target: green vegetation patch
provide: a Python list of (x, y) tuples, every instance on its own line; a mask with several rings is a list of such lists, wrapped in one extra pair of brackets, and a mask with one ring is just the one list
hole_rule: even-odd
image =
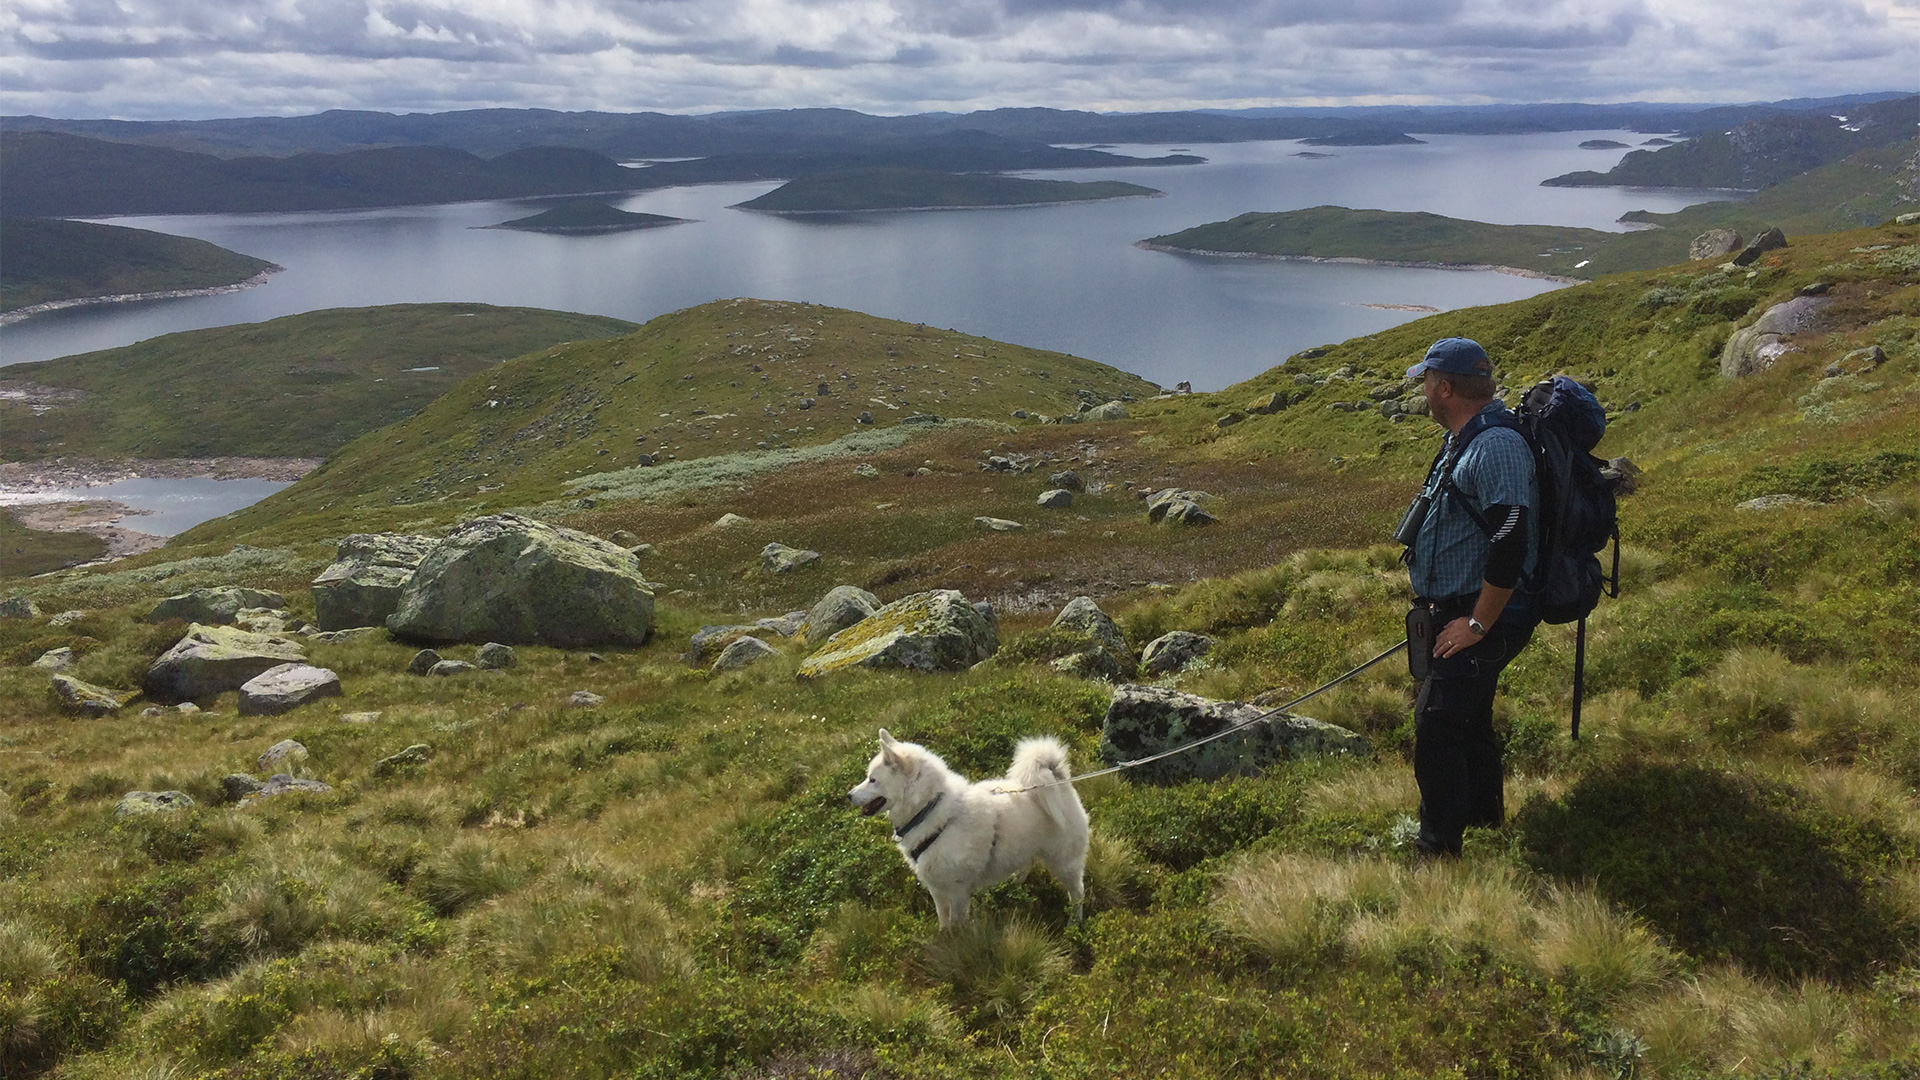
[(268, 261), (231, 251), (202, 240), (98, 223), (23, 217), (0, 218), (0, 312), (61, 300), (206, 289), (237, 284), (278, 267)]
[(108, 549), (105, 541), (89, 533), (42, 531), (23, 526), (5, 511), (0, 511), (0, 579), (30, 577), (101, 557)]
[(910, 168), (859, 168), (823, 171), (798, 177), (769, 193), (737, 205), (741, 208), (776, 213), (835, 213), (869, 210), (943, 209), (1044, 204), (1159, 195), (1156, 189), (1117, 181), (1080, 182), (1030, 179), (983, 173), (952, 173)]

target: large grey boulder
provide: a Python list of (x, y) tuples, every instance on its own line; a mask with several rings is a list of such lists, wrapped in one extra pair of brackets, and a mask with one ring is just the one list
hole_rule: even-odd
[(117, 712), (125, 704), (118, 695), (107, 689), (64, 674), (53, 674), (49, 691), (49, 699), (55, 708), (66, 714), (93, 717), (108, 716)]
[(304, 744), (292, 739), (284, 739), (274, 744), (260, 754), (256, 760), (256, 766), (263, 771), (271, 773), (284, 764), (289, 770), (308, 759), (309, 753)]
[(1094, 407), (1082, 414), (1082, 418), (1089, 422), (1129, 419), (1130, 415), (1126, 405), (1121, 401), (1113, 400)]
[(1084, 678), (1115, 680), (1131, 674), (1133, 659), (1120, 627), (1089, 597), (1080, 595), (1064, 605), (1049, 629), (1085, 639), (1085, 647), (1051, 663), (1054, 670)]
[(180, 640), (151, 664), (143, 682), (148, 696), (161, 703), (202, 700), (233, 690), (267, 670), (285, 663), (306, 661), (306, 653), (300, 644), (284, 636), (253, 633), (231, 627), (194, 624)]
[(883, 605), (873, 593), (852, 585), (839, 585), (827, 592), (807, 613), (801, 632), (802, 637), (807, 643), (817, 644), (868, 617)]
[(1037, 505), (1042, 508), (1057, 509), (1069, 509), (1073, 504), (1074, 492), (1064, 488), (1056, 488), (1042, 492), (1037, 499)]
[(185, 809), (195, 805), (195, 800), (185, 793), (176, 790), (158, 792), (144, 791), (132, 791), (127, 793), (115, 804), (114, 815), (119, 818), (134, 818)]
[(1829, 297), (1803, 296), (1770, 307), (1756, 322), (1735, 332), (1723, 348), (1720, 363), (1720, 374), (1727, 378), (1739, 378), (1768, 369), (1783, 355), (1797, 349), (1784, 339), (1788, 335), (1819, 329), (1824, 311), (1833, 301)]
[(339, 543), (335, 560), (312, 583), (316, 622), (323, 631), (384, 626), (387, 618), (398, 608), (401, 592), (422, 560), (438, 541), (431, 537), (393, 533), (350, 535)]
[(1693, 261), (1720, 258), (1740, 250), (1744, 242), (1740, 233), (1734, 230), (1715, 228), (1707, 231), (1694, 238), (1690, 245), (1688, 258)]
[(865, 619), (831, 636), (820, 648), (801, 663), (798, 674), (807, 679), (852, 668), (902, 668), (917, 672), (961, 671), (989, 657), (1000, 648), (997, 632), (992, 622), (956, 590), (935, 590), (913, 594), (880, 608)]
[(285, 610), (288, 606), (285, 597), (276, 592), (233, 586), (201, 588), (163, 599), (144, 617), (147, 622), (157, 623), (176, 618), (191, 623), (214, 625), (227, 625), (235, 622), (240, 612), (247, 609)]
[(1211, 523), (1216, 519), (1202, 507), (1200, 503), (1213, 497), (1206, 492), (1175, 488), (1166, 488), (1155, 492), (1146, 500), (1149, 522), (1190, 525), (1205, 525)]
[[(1274, 716), (1190, 750), (1136, 768), (1126, 773), (1133, 782), (1164, 783), (1253, 775), (1284, 759), (1338, 754), (1369, 755), (1372, 747), (1364, 737), (1338, 726), (1303, 717)], [(1104, 720), (1099, 754), (1108, 765), (1142, 759), (1261, 717), (1266, 710), (1246, 703), (1217, 701), (1158, 687), (1129, 685), (1117, 687)]]
[(1148, 643), (1142, 651), (1139, 663), (1141, 675), (1159, 676), (1178, 672), (1195, 660), (1209, 653), (1216, 640), (1209, 636), (1193, 632), (1176, 630), (1163, 635)]
[(480, 670), (503, 670), (517, 666), (517, 655), (513, 647), (495, 642), (488, 642), (477, 651), (475, 663)]
[(323, 697), (338, 697), (344, 695), (339, 676), (332, 670), (301, 663), (286, 663), (267, 670), (249, 680), (240, 687), (238, 711), (241, 715), (278, 715)]
[(386, 625), (397, 637), (424, 642), (468, 641), (582, 647), (605, 644), (642, 645), (652, 631), (654, 597), (640, 573), (638, 557), (606, 540), (516, 515), (502, 514), (465, 521), (428, 553), (402, 591), (399, 606)]
[(1738, 266), (1746, 266), (1757, 260), (1762, 253), (1787, 247), (1787, 240), (1783, 232), (1776, 226), (1764, 231), (1747, 244), (1731, 261)]

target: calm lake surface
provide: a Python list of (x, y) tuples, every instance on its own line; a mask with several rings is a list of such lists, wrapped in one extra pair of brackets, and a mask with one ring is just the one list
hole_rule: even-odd
[(224, 480), (205, 478), (137, 478), (56, 493), (65, 498), (79, 500), (110, 500), (144, 512), (125, 516), (119, 523), (122, 527), (161, 536), (173, 536), (195, 525), (249, 506), (290, 485), (284, 482), (245, 478)]
[[(1311, 148), (1292, 142), (1195, 145), (1206, 165), (1035, 172), (1047, 178), (1124, 180), (1164, 190), (1166, 197), (1034, 208), (782, 218), (727, 208), (778, 186), (773, 183), (720, 184), (650, 192), (618, 200), (623, 209), (698, 219), (691, 224), (606, 236), (557, 236), (474, 228), (526, 215), (537, 203), (491, 202), (348, 212), (120, 218), (116, 223), (201, 238), (287, 267), (262, 286), (233, 294), (67, 310), (0, 328), (0, 365), (123, 345), (168, 332), (253, 321), (322, 308), (403, 302), (460, 301), (565, 309), (639, 321), (718, 298), (745, 296), (818, 302), (1094, 358), (1169, 386), (1183, 379), (1206, 391), (1255, 375), (1303, 348), (1369, 333), (1427, 314), (1364, 306), (1383, 303), (1449, 309), (1514, 300), (1559, 287), (1551, 282), (1505, 274), (1180, 256), (1135, 248), (1140, 239), (1243, 213), (1323, 205), (1428, 212), (1497, 223), (1540, 223), (1615, 229), (1618, 215), (1637, 208), (1667, 211), (1724, 194), (1541, 187), (1539, 180), (1573, 169), (1608, 169), (1625, 151), (1579, 150), (1579, 141), (1605, 136), (1636, 144), (1645, 136), (1615, 132), (1564, 132), (1521, 136), (1428, 136), (1425, 146), (1323, 148), (1324, 160), (1293, 156)], [(1174, 147), (1120, 146), (1118, 152), (1146, 157)]]

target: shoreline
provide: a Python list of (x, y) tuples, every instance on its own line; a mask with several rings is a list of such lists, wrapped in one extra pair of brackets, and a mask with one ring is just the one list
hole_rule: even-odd
[(1521, 277), (1552, 281), (1572, 285), (1589, 283), (1592, 279), (1577, 278), (1522, 268), (1493, 264), (1446, 263), (1429, 261), (1387, 260), (1356, 257), (1270, 254), (1253, 252), (1233, 252), (1186, 248), (1170, 245), (1154, 244), (1144, 240), (1136, 242), (1135, 247), (1169, 253), (1217, 257), (1334, 264), (1345, 264), (1462, 271), (1488, 271)]
[(1155, 191), (1149, 194), (1122, 195), (1083, 199), (1070, 199), (1033, 202), (972, 205), (942, 205), (809, 210), (788, 210), (751, 207), (745, 204), (731, 204), (726, 208), (776, 216), (795, 216), (942, 211), (967, 211), (1041, 207), (1121, 201), (1131, 199), (1162, 198), (1165, 192)]
[(36, 315), (54, 311), (93, 305), (221, 295), (245, 290), (265, 283), (271, 274), (283, 271), (284, 267), (274, 265), (243, 281), (221, 286), (184, 290), (166, 290), (149, 292), (73, 298), (46, 301), (0, 314), (0, 326), (10, 325)]

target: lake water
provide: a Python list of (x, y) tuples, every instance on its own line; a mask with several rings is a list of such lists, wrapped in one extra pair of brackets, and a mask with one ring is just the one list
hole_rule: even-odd
[(254, 479), (168, 478), (134, 478), (96, 486), (9, 496), (0, 493), (0, 506), (87, 500), (118, 502), (140, 513), (128, 514), (116, 523), (125, 528), (160, 536), (173, 536), (195, 525), (247, 507), (290, 485), (285, 482)]
[[(698, 219), (692, 224), (605, 236), (557, 236), (476, 228), (530, 213), (527, 202), (490, 202), (349, 212), (121, 218), (117, 223), (196, 237), (285, 266), (263, 286), (232, 294), (58, 311), (0, 329), (0, 363), (17, 363), (127, 344), (166, 332), (253, 321), (322, 308), (402, 302), (459, 301), (564, 309), (641, 320), (718, 298), (745, 296), (818, 302), (1091, 357), (1167, 385), (1186, 379), (1203, 391), (1244, 379), (1307, 347), (1370, 333), (1426, 314), (1365, 306), (1376, 304), (1455, 308), (1515, 300), (1557, 287), (1551, 282), (1503, 274), (1181, 256), (1135, 248), (1140, 239), (1243, 213), (1323, 205), (1426, 211), (1487, 222), (1556, 224), (1611, 229), (1620, 213), (1639, 208), (1666, 211), (1716, 196), (1705, 193), (1543, 188), (1538, 181), (1573, 169), (1608, 169), (1625, 152), (1578, 149), (1584, 138), (1641, 139), (1617, 132), (1564, 132), (1521, 136), (1431, 136), (1424, 146), (1327, 148), (1328, 159), (1302, 159), (1298, 142), (1194, 145), (1207, 164), (1034, 173), (1048, 178), (1125, 180), (1164, 190), (1166, 197), (1034, 208), (783, 218), (727, 209), (777, 186), (771, 183), (718, 184), (650, 192), (618, 200), (623, 209)], [(1121, 146), (1117, 152), (1147, 156), (1173, 146)]]

